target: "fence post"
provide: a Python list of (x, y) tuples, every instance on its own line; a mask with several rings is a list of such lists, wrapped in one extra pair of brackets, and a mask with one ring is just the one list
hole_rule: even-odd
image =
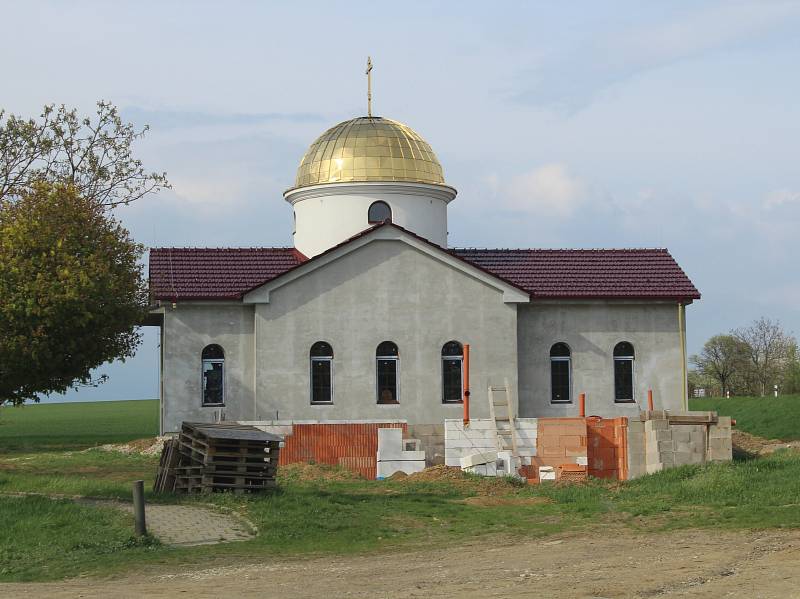
[(138, 480), (133, 482), (133, 501), (135, 524), (135, 535), (140, 537), (147, 534), (145, 516), (144, 487), (144, 480)]

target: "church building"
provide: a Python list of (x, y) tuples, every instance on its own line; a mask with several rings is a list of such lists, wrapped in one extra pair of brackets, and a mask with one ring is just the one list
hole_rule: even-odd
[(651, 389), (657, 409), (686, 409), (685, 308), (701, 295), (666, 249), (473, 249), (448, 246), (448, 214), (457, 196), (430, 145), (410, 127), (388, 118), (367, 116), (345, 121), (327, 130), (310, 145), (284, 198), (294, 215), (293, 247), (213, 248), (153, 248), (149, 256), (150, 321), (161, 329), (161, 432), (178, 431), (182, 421), (234, 420), (239, 421), (407, 421), (411, 425), (437, 425), (463, 414), (464, 346), (470, 345), (471, 413), (476, 418), (488, 417), (488, 387), (496, 385), (508, 388), (517, 417), (578, 416), (578, 394), (586, 393), (586, 414), (609, 417), (637, 415)]

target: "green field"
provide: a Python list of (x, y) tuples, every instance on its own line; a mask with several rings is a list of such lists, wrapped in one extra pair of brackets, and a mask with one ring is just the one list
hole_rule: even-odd
[(80, 449), (108, 443), (115, 443), (156, 436), (158, 432), (158, 400), (143, 400), (138, 401), (62, 403), (58, 404), (30, 404), (19, 407), (0, 407), (0, 451), (43, 451), (59, 449)]
[[(100, 443), (153, 435), (156, 409), (152, 402), (129, 402), (120, 409), (116, 404), (66, 404), (25, 409), (25, 418), (4, 424), (13, 451), (0, 450), (0, 558), (0, 581), (57, 579), (78, 575), (111, 575), (135, 570), (151, 572), (166, 567), (234, 563), (273, 556), (385, 551), (460, 542), (483, 535), (532, 537), (568, 530), (602, 528), (604, 534), (616, 527), (651, 530), (693, 527), (754, 528), (800, 527), (800, 452), (782, 451), (766, 457), (731, 463), (677, 468), (622, 484), (597, 481), (574, 485), (529, 485), (469, 476), (459, 481), (379, 481), (351, 480), (336, 469), (316, 467), (309, 476), (288, 467), (279, 471), (280, 490), (262, 497), (221, 494), (198, 497), (149, 495), (148, 501), (212, 502), (244, 513), (262, 532), (249, 542), (190, 548), (174, 548), (133, 540), (131, 517), (123, 513), (40, 496), (14, 497), (11, 493), (30, 492), (127, 498), (132, 480), (144, 477), (149, 488), (159, 458), (114, 453), (85, 447)], [(140, 405), (151, 409), (132, 420), (131, 412)], [(42, 424), (29, 420), (36, 414), (45, 414)], [(36, 446), (43, 438), (51, 449)]]
[(777, 397), (736, 397), (728, 399), (724, 398), (692, 399), (689, 403), (690, 410), (711, 411), (716, 411), (721, 415), (733, 417), (737, 422), (736, 429), (761, 437), (789, 441), (800, 439), (800, 395)]

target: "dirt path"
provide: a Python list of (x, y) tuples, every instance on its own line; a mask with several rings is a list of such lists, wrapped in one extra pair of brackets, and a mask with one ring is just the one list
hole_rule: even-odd
[(634, 533), (607, 528), (602, 532), (518, 542), (494, 541), (433, 550), (348, 557), (270, 560), (265, 562), (168, 573), (156, 573), (116, 580), (75, 580), (62, 583), (0, 585), (0, 596), (16, 597), (93, 598), (163, 597), (188, 596), (195, 598), (238, 597), (289, 598), (443, 598), (534, 597), (539, 598), (696, 597), (800, 598), (800, 531), (779, 531), (738, 533), (694, 530), (669, 533)]

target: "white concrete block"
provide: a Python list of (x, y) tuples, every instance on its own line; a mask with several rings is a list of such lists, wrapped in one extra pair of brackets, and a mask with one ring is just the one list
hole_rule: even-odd
[(498, 453), (494, 451), (489, 451), (485, 452), (478, 452), (461, 457), (460, 462), (461, 469), (466, 469), (473, 466), (497, 461), (498, 457)]
[(539, 481), (548, 480), (556, 480), (556, 474), (555, 469), (551, 466), (539, 466)]
[(588, 457), (586, 456), (579, 456), (575, 458), (575, 463), (579, 465), (586, 466), (588, 466)]
[(495, 463), (489, 463), (485, 464), (481, 464), (473, 466), (469, 468), (465, 469), (465, 471), (484, 476), (497, 476), (497, 469)]
[(401, 451), (403, 450), (396, 451), (394, 448), (390, 450), (379, 449), (377, 453), (377, 461), (416, 461), (425, 459), (425, 451)]
[(377, 478), (379, 479), (386, 478), (397, 472), (403, 472), (407, 474), (412, 474), (424, 470), (425, 466), (424, 460), (420, 461), (413, 461), (405, 460), (403, 461), (379, 461), (377, 464)]

